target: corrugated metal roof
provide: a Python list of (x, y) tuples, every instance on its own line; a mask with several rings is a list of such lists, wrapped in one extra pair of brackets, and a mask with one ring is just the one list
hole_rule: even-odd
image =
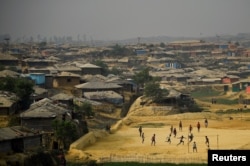
[(0, 128), (0, 141), (9, 140), (19, 138), (27, 137), (32, 136), (40, 134), (39, 133), (28, 129), (20, 126), (14, 126), (12, 127)]
[(52, 66), (48, 66), (46, 67), (38, 67), (40, 68), (35, 67), (31, 67), (30, 66), (29, 71), (32, 70), (56, 70), (56, 68)]
[(59, 71), (80, 71), (82, 70), (78, 67), (70, 65), (56, 65), (55, 68)]
[(221, 78), (202, 78), (201, 80), (204, 82), (212, 82), (221, 81)]
[(32, 104), (28, 110), (20, 114), (20, 117), (23, 118), (54, 118), (58, 116), (59, 115), (65, 114), (65, 113), (69, 112), (69, 110), (61, 106), (54, 101), (47, 98), (43, 98), (45, 99), (40, 100), (37, 102)]
[(80, 75), (69, 72), (66, 72), (64, 71), (59, 73), (55, 76), (58, 77), (63, 77), (67, 76), (74, 77), (80, 77)]
[(33, 87), (33, 88), (35, 92), (34, 93), (38, 95), (41, 94), (47, 93), (48, 91), (49, 90), (36, 86)]
[(118, 59), (117, 63), (118, 62), (127, 63), (129, 62), (129, 58), (127, 57), (123, 57), (125, 58)]
[(18, 98), (17, 97), (14, 93), (9, 92), (5, 91), (0, 91), (0, 107), (9, 107), (14, 103), (16, 102)]
[(0, 108), (3, 107), (9, 107), (15, 102), (11, 100), (10, 99), (6, 98), (5, 97), (0, 95)]
[(25, 62), (52, 62), (56, 63), (57, 61), (56, 60), (42, 59), (29, 58), (22, 60)]
[(178, 91), (173, 89), (169, 89), (169, 93), (167, 97), (172, 98), (173, 97), (177, 98), (181, 96), (179, 95), (183, 94), (179, 92)]
[(232, 84), (247, 83), (250, 83), (250, 78), (246, 78), (248, 79), (243, 79), (233, 83)]
[(114, 83), (97, 82), (88, 82), (86, 83), (80, 84), (75, 86), (76, 88), (81, 89), (118, 89), (123, 87)]
[(113, 98), (122, 99), (123, 97), (119, 94), (113, 91), (102, 91), (98, 92), (85, 92), (84, 95), (86, 98), (94, 100), (100, 100), (108, 98)]
[(108, 77), (106, 77), (102, 75), (98, 75), (100, 74), (95, 75), (85, 74), (87, 75), (83, 75), (81, 78), (87, 82), (103, 82), (108, 79), (106, 78)]
[(19, 59), (13, 56), (8, 54), (4, 54), (0, 53), (0, 60), (17, 60)]
[(117, 59), (105, 58), (103, 59), (102, 60), (102, 61), (107, 63), (110, 62), (117, 62), (118, 60)]
[(50, 98), (50, 99), (55, 100), (71, 100), (74, 98), (72, 97), (74, 96), (70, 95), (64, 93), (60, 93), (55, 95), (51, 97)]
[(93, 64), (88, 63), (84, 64), (77, 63), (76, 65), (81, 68), (102, 68)]
[(12, 77), (16, 77), (20, 76), (20, 74), (16, 72), (9, 70), (2, 70), (4, 71), (0, 71), (0, 77), (8, 77), (6, 76)]
[(78, 97), (74, 98), (75, 101), (85, 103), (85, 102), (89, 103), (94, 106), (102, 105), (102, 103), (100, 102), (94, 101), (89, 99), (83, 98), (76, 98)]
[(241, 77), (234, 75), (227, 75), (223, 77), (234, 78), (238, 78), (239, 79)]
[(183, 40), (181, 41), (177, 41), (169, 42), (170, 46), (172, 44), (187, 44), (196, 43), (200, 43), (200, 40)]

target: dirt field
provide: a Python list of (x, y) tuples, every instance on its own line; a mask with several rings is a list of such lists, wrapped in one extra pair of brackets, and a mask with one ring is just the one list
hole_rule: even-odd
[[(112, 133), (97, 140), (97, 142), (87, 147), (80, 150), (76, 150), (72, 149), (66, 156), (68, 160), (75, 161), (83, 161), (89, 159), (100, 161), (128, 161), (151, 162), (173, 162), (178, 163), (182, 162), (189, 163), (187, 162), (207, 163), (207, 147), (205, 143), (205, 136), (208, 136), (210, 143), (210, 149), (250, 149), (250, 113), (239, 114), (217, 114), (213, 112), (191, 113), (187, 113), (164, 116), (164, 110), (160, 110), (152, 109), (152, 107), (140, 107), (140, 98), (133, 104), (127, 117), (123, 119), (119, 127), (115, 126), (111, 128)], [(188, 145), (188, 126), (190, 125), (194, 126), (192, 132), (194, 136), (194, 140), (197, 144), (198, 153), (192, 151), (192, 142)], [(169, 134), (171, 125), (177, 129), (177, 138), (171, 137), (171, 144), (166, 142), (166, 138)], [(145, 140), (143, 144), (138, 130), (138, 126), (142, 126), (142, 129), (145, 134)], [(153, 134), (156, 134), (156, 145), (151, 147), (151, 138)], [(181, 144), (177, 146), (179, 142), (178, 138), (183, 135), (186, 139), (184, 141), (184, 145)], [(183, 127), (182, 131), (179, 131), (178, 125), (180, 120), (182, 121)], [(199, 133), (197, 130), (196, 125), (198, 121), (201, 123), (201, 128)], [(208, 118), (208, 128), (205, 128), (204, 123), (204, 118)], [(216, 105), (218, 106), (211, 106), (211, 110), (216, 110), (215, 108), (223, 107), (225, 106)], [(231, 121), (229, 117), (233, 118)]]

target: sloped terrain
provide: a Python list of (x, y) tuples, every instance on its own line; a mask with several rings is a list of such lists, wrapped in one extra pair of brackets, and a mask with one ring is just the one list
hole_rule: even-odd
[[(107, 161), (128, 161), (151, 162), (171, 162), (178, 163), (182, 162), (189, 163), (187, 162), (207, 163), (207, 150), (208, 148), (205, 143), (205, 136), (208, 136), (210, 140), (210, 149), (248, 149), (250, 143), (249, 139), (250, 135), (250, 113), (246, 112), (244, 114), (234, 113), (229, 114), (225, 113), (220, 114), (215, 112), (219, 109), (227, 109), (240, 107), (239, 105), (231, 106), (216, 104), (213, 105), (208, 102), (200, 102), (200, 104), (209, 106), (209, 113), (208, 111), (196, 113), (187, 113), (167, 115), (168, 110), (154, 108), (151, 106), (146, 106), (142, 107), (140, 104), (141, 99), (139, 97), (131, 107), (128, 115), (116, 124), (111, 127), (111, 134), (108, 135), (97, 140), (97, 142), (85, 148), (76, 150), (72, 149), (67, 156), (67, 160), (83, 161), (91, 159), (102, 162)], [(189, 125), (193, 126), (194, 141), (196, 141), (198, 149), (197, 153), (192, 152), (192, 142), (187, 145), (188, 129)], [(171, 137), (172, 142), (170, 143), (166, 142), (166, 138), (169, 134), (171, 125), (177, 129), (177, 137)], [(142, 143), (142, 138), (139, 136), (138, 127), (142, 126), (145, 137), (144, 143)], [(153, 134), (156, 134), (156, 145), (151, 147), (151, 138)], [(179, 137), (183, 135), (185, 137), (184, 141), (184, 145), (177, 145), (179, 142)], [(183, 124), (183, 131), (179, 131), (178, 125), (181, 120)], [(198, 121), (201, 123), (201, 130), (198, 132), (196, 125)], [(204, 127), (204, 119), (207, 118), (209, 123), (207, 128)]]

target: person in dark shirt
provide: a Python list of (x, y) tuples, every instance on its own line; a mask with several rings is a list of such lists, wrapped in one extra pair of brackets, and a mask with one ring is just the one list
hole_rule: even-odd
[(184, 138), (186, 138), (182, 135), (183, 136), (179, 137), (180, 141), (177, 145), (181, 144), (181, 142), (184, 146)]
[(154, 133), (151, 139), (151, 146), (154, 145), (155, 147), (156, 140), (155, 135)]

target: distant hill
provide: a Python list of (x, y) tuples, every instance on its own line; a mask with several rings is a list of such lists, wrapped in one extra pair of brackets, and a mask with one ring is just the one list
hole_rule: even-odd
[[(140, 43), (146, 43), (144, 44), (155, 43), (162, 43), (160, 42), (166, 43), (179, 40), (203, 40), (209, 42), (230, 42), (228, 41), (235, 42), (241, 42), (250, 41), (250, 33), (240, 33), (236, 35), (223, 34), (211, 36), (193, 37), (180, 37), (162, 36), (143, 37), (140, 37)], [(92, 41), (94, 42), (96, 46), (100, 44), (108, 45), (117, 44), (124, 45), (133, 44), (137, 44), (138, 42), (138, 37), (134, 38), (132, 38), (120, 40), (106, 41)]]
[[(247, 42), (247, 45), (249, 45), (250, 37), (250, 33), (238, 33), (237, 35), (223, 34), (216, 34), (213, 36), (202, 36), (202, 35), (199, 37), (184, 37), (164, 36), (158, 36), (144, 37), (140, 37), (140, 38), (139, 42), (147, 44), (152, 43), (154, 44), (164, 42), (162, 43), (166, 43), (179, 40), (203, 40), (209, 42), (230, 42), (228, 41), (235, 42)], [(94, 40), (82, 42), (81, 44), (84, 44), (90, 46), (103, 46), (119, 44), (121, 45), (138, 44), (138, 36), (133, 38), (124, 39), (118, 40)], [(11, 40), (10, 39), (10, 43), (14, 41), (16, 42), (20, 41), (19, 42), (22, 40), (12, 39), (10, 34), (0, 34), (0, 43), (4, 42), (4, 37), (5, 39), (7, 35)], [(73, 43), (77, 43), (77, 41), (72, 41)]]

